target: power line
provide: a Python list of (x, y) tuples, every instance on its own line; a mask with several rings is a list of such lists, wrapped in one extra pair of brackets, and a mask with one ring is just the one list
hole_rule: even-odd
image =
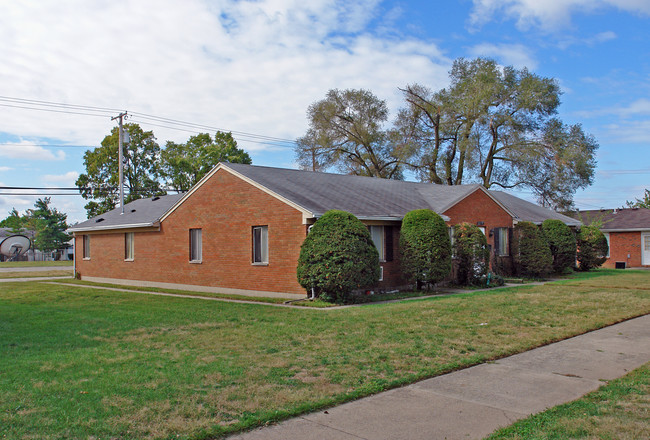
[(33, 147), (56, 148), (98, 148), (98, 146), (88, 145), (73, 145), (65, 144), (67, 145), (51, 144), (34, 144), (12, 143), (0, 143), (0, 146), (4, 146), (27, 147)]

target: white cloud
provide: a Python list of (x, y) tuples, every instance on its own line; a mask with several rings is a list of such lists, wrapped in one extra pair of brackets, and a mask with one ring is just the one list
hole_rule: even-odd
[(517, 68), (527, 67), (528, 69), (533, 70), (537, 68), (538, 63), (531, 55), (531, 50), (525, 46), (520, 44), (500, 44), (484, 43), (472, 47), (469, 51), (472, 56), (478, 56), (495, 58), (501, 61), (502, 64), (511, 65)]
[[(219, 128), (293, 139), (305, 133), (307, 107), (332, 88), (364, 87), (386, 100), (394, 111), (401, 103), (398, 87), (415, 81), (437, 88), (446, 86), (450, 62), (435, 44), (426, 41), (389, 38), (367, 30), (368, 23), (380, 14), (379, 0), (353, 2), (330, 0), (301, 1), (295, 0), (241, 1), (225, 0), (218, 2), (188, 0), (181, 3), (172, 0), (111, 2), (70, 1), (7, 2), (0, 17), (0, 57), (5, 61), (0, 66), (0, 83), (16, 97), (122, 109), (200, 123)], [(0, 118), (0, 132), (61, 139), (73, 143), (98, 143), (112, 129), (111, 111), (103, 118), (12, 109), (8, 117)], [(160, 142), (186, 140), (191, 133), (146, 124), (140, 119), (143, 128), (153, 130)], [(258, 144), (240, 142), (241, 147), (252, 150), (267, 148)]]
[(70, 186), (74, 186), (74, 182), (76, 181), (79, 176), (79, 173), (75, 171), (70, 171), (62, 175), (46, 175), (42, 176), (42, 181), (46, 182), (55, 183), (66, 183)]
[(0, 172), (4, 172), (12, 170), (12, 168), (11, 167), (1, 166), (0, 167)]
[(59, 150), (54, 151), (31, 143), (24, 140), (23, 142), (0, 144), (0, 157), (4, 157), (14, 159), (41, 160), (48, 161), (61, 161), (66, 159), (65, 151)]
[(509, 19), (514, 19), (519, 29), (526, 30), (532, 27), (539, 27), (545, 30), (556, 30), (568, 27), (571, 22), (571, 16), (575, 13), (587, 13), (614, 8), (622, 11), (646, 16), (650, 15), (650, 3), (646, 0), (519, 0), (473, 0), (474, 8), (470, 17), (470, 23), (475, 26), (483, 24), (497, 16), (502, 16)]

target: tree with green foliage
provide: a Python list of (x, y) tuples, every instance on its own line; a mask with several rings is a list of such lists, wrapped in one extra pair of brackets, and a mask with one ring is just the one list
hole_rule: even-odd
[(15, 208), (11, 208), (13, 209), (9, 212), (9, 216), (1, 221), (0, 222), (0, 227), (5, 228), (12, 234), (20, 234), (24, 232), (26, 227), (27, 217), (25, 216), (21, 216)]
[(646, 189), (644, 191), (644, 196), (640, 199), (636, 198), (635, 201), (626, 201), (626, 204), (628, 208), (641, 208), (650, 209), (650, 190)]
[(380, 271), (378, 252), (374, 245), (367, 227), (353, 215), (345, 211), (329, 210), (313, 226), (302, 244), (297, 267), (297, 280), (309, 293), (314, 292), (316, 296), (326, 301), (340, 303), (345, 302), (353, 290), (371, 287), (379, 281)]
[(202, 133), (190, 137), (186, 143), (179, 144), (168, 141), (165, 148), (161, 153), (161, 174), (171, 188), (177, 191), (187, 191), (220, 162), (251, 164), (252, 160), (248, 153), (238, 147), (236, 142), (231, 133), (217, 131), (213, 139), (209, 133)]
[(433, 211), (426, 208), (409, 212), (404, 216), (400, 232), (400, 259), (402, 271), (409, 280), (416, 284), (416, 288), (429, 287), (447, 277), (451, 271), (451, 243), (447, 227), (443, 219)]
[(312, 104), (308, 110), (309, 128), (305, 136), (297, 140), (296, 153), (299, 164), (304, 169), (326, 169), (333, 166), (344, 172), (357, 175), (396, 179), (403, 178), (401, 162), (394, 144), (389, 141), (388, 134), (383, 126), (388, 118), (388, 108), (386, 102), (367, 90), (348, 89), (344, 90), (333, 89), (328, 92), (325, 98)]
[(576, 264), (576, 256), (577, 246), (575, 234), (565, 223), (560, 220), (554, 219), (547, 219), (542, 224), (542, 231), (549, 244), (553, 260), (553, 273), (560, 274), (569, 269), (574, 268)]
[[(86, 169), (86, 173), (81, 174), (75, 183), (83, 197), (89, 201), (85, 206), (89, 218), (99, 215), (115, 208), (119, 201), (119, 161), (118, 156), (119, 134), (119, 127), (114, 127), (109, 135), (102, 140), (100, 147), (87, 151), (84, 155), (84, 165)], [(143, 131), (138, 124), (128, 123), (123, 126), (128, 133), (130, 140), (124, 146), (123, 151), (124, 165), (123, 170), (125, 193), (125, 203), (142, 198), (166, 194), (159, 183), (160, 169), (160, 150), (152, 131)]]
[(35, 209), (29, 209), (27, 215), (30, 224), (34, 229), (36, 233), (34, 241), (34, 247), (44, 252), (48, 252), (64, 248), (71, 237), (66, 231), (68, 229), (67, 220), (67, 214), (58, 211), (56, 208), (50, 207), (51, 200), (48, 196), (42, 199), (40, 197), (35, 203)]
[(551, 252), (549, 244), (538, 226), (531, 222), (518, 222), (514, 229), (513, 240), (515, 270), (519, 274), (530, 277), (544, 277), (549, 275), (552, 271), (553, 258)]
[(454, 254), (458, 261), (457, 281), (459, 284), (472, 285), (478, 285), (482, 283), (487, 275), (489, 270), (489, 266), (490, 252), (485, 234), (475, 225), (467, 223), (454, 226)]
[(500, 67), (494, 60), (482, 58), (470, 60), (461, 58), (454, 61), (450, 74), (450, 87), (435, 91), (418, 84), (410, 85), (402, 89), (406, 105), (398, 114), (393, 134), (402, 158), (421, 180), (441, 184), (456, 185), (476, 180), (486, 188), (496, 187), (507, 188), (519, 187), (532, 189), (542, 205), (555, 208), (569, 208), (576, 190), (591, 185), (596, 164), (595, 155), (598, 145), (593, 137), (584, 133), (580, 125), (567, 126), (555, 116), (560, 103), (560, 89), (556, 80), (539, 76), (525, 69), (517, 69), (511, 66)]
[(577, 248), (578, 246), (577, 258), (580, 271), (587, 271), (601, 266), (606, 260), (609, 249), (606, 237), (596, 226), (590, 225), (581, 227), (577, 235)]

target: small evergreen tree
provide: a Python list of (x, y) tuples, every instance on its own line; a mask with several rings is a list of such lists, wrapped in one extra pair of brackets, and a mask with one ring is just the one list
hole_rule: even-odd
[(418, 288), (423, 285), (431, 285), (443, 280), (451, 272), (451, 244), (447, 227), (443, 219), (430, 209), (413, 210), (406, 214), (402, 222), (400, 237), (401, 266), (404, 273)]
[(484, 233), (475, 225), (467, 223), (463, 223), (454, 227), (454, 247), (455, 255), (459, 262), (457, 277), (458, 284), (476, 285), (481, 283), (483, 279), (487, 274), (489, 269), (489, 259), (490, 255), (486, 238)]
[(587, 271), (600, 266), (606, 261), (609, 248), (605, 236), (596, 226), (591, 225), (589, 226), (582, 226), (577, 236), (577, 242), (578, 248), (577, 259), (579, 263), (579, 269), (583, 271)]
[(577, 249), (576, 238), (572, 230), (564, 223), (560, 220), (554, 219), (547, 219), (542, 224), (542, 230), (549, 244), (553, 260), (553, 269), (554, 273), (562, 273), (565, 269), (575, 267), (576, 261), (576, 251)]
[(550, 246), (538, 226), (531, 222), (524, 221), (517, 224), (514, 230), (514, 235), (513, 246), (515, 250), (514, 255), (515, 268), (518, 273), (525, 276), (534, 277), (544, 277), (551, 273), (553, 258), (551, 254)]
[(367, 227), (353, 215), (344, 211), (332, 210), (325, 213), (314, 225), (302, 244), (297, 267), (298, 282), (309, 292), (313, 289), (317, 296), (325, 301), (341, 303), (345, 301), (352, 290), (373, 286), (379, 281), (380, 269), (378, 252), (374, 245)]
[(60, 212), (55, 208), (50, 207), (50, 198), (46, 197), (43, 199), (38, 199), (35, 203), (35, 209), (28, 210), (28, 214), (30, 218), (30, 222), (34, 227), (36, 234), (34, 242), (35, 247), (45, 252), (56, 250), (63, 248), (70, 239), (72, 237), (64, 231), (68, 229), (67, 221), (67, 214)]

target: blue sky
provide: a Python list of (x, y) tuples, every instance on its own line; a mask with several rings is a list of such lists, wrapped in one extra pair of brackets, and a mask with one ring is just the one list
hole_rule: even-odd
[[(83, 171), (83, 152), (99, 143), (114, 125), (110, 117), (126, 109), (145, 130), (153, 130), (161, 146), (168, 140), (183, 142), (193, 133), (218, 129), (292, 140), (302, 135), (307, 127), (306, 108), (333, 88), (366, 88), (387, 101), (393, 118), (402, 104), (398, 88), (416, 82), (437, 90), (447, 85), (447, 74), (454, 58), (484, 56), (558, 80), (563, 91), (560, 117), (567, 123), (579, 123), (599, 141), (598, 164), (593, 186), (575, 195), (577, 208), (621, 207), (626, 201), (641, 197), (650, 184), (650, 2), (643, 0), (540, 0), (393, 1), (275, 0), (245, 1), (171, 0), (19, 2), (0, 0), (0, 169), (0, 186), (69, 187)], [(261, 143), (248, 136), (236, 134), (240, 146), (251, 154), (254, 164), (295, 168), (293, 151), (289, 143)], [(67, 213), (71, 221), (85, 220), (84, 201), (80, 196), (52, 196), (53, 206)], [(37, 195), (9, 195), (10, 190), (0, 190), (0, 219), (14, 207), (21, 211), (34, 206)], [(98, 112), (25, 103), (22, 99), (106, 108)], [(204, 125), (205, 129), (182, 127), (171, 122), (149, 119), (147, 115)]]

